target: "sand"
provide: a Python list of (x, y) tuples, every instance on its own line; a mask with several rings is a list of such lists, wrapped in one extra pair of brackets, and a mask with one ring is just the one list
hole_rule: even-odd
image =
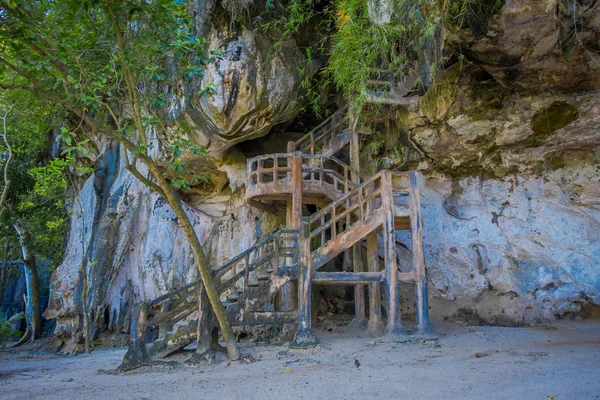
[(311, 352), (293, 352), (282, 346), (248, 343), (241, 344), (247, 361), (230, 362), (220, 353), (214, 365), (194, 367), (181, 364), (192, 352), (182, 352), (169, 358), (177, 364), (146, 367), (127, 373), (110, 373), (120, 364), (125, 348), (95, 350), (91, 355), (63, 356), (34, 350), (34, 348), (0, 350), (0, 398), (5, 399), (298, 399), (539, 399), (543, 400), (600, 399), (600, 321), (567, 321), (549, 325), (522, 328), (471, 326), (443, 323), (435, 325), (441, 339), (437, 341), (400, 344), (375, 342), (365, 332), (340, 329), (332, 332), (316, 331), (323, 345)]

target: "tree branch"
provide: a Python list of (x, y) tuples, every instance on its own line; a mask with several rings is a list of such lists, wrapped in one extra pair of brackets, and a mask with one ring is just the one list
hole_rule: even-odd
[(142, 175), (135, 167), (130, 164), (128, 164), (127, 166), (126, 164), (126, 169), (135, 177), (142, 182), (142, 183), (150, 188), (155, 191), (164, 198), (166, 197), (165, 193), (160, 186), (159, 186), (147, 178)]
[(147, 149), (147, 138), (146, 140), (138, 93), (137, 94), (136, 79), (127, 63), (125, 55), (125, 40), (119, 24), (119, 20), (115, 12), (111, 0), (106, 0), (106, 5), (114, 28), (117, 41), (118, 53), (120, 55), (125, 77), (125, 81), (130, 102), (133, 109), (133, 115), (134, 123), (138, 132), (139, 138), (144, 146), (145, 150)]
[(8, 176), (8, 170), (13, 157), (12, 148), (7, 138), (7, 120), (8, 116), (14, 107), (11, 105), (8, 110), (5, 114), (3, 118), (3, 131), (1, 135), (8, 152), (8, 158), (6, 161), (4, 168), (4, 186), (0, 200), (0, 210), (3, 211), (7, 208), (6, 201), (11, 182)]

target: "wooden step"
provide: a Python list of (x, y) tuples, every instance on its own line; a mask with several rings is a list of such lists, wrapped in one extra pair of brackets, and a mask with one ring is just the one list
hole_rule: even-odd
[(271, 275), (268, 273), (259, 273), (256, 278), (259, 282), (264, 281), (268, 281)]
[(227, 298), (228, 302), (233, 303), (234, 303), (238, 302), (239, 298), (238, 294), (234, 293), (232, 293), (227, 296)]
[(232, 321), (232, 325), (262, 325), (266, 324), (281, 325), (289, 323), (294, 323), (298, 321), (298, 311), (278, 312), (273, 311), (269, 312), (253, 311), (248, 313), (247, 313), (241, 321)]
[(198, 319), (191, 319), (182, 323), (176, 324), (170, 332), (167, 332), (165, 336), (154, 341), (148, 344), (147, 351), (151, 358), (162, 358), (186, 346), (196, 340), (197, 336), (197, 331)]

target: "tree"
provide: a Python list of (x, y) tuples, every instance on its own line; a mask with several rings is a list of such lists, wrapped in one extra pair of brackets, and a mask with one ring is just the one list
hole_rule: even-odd
[[(12, 149), (8, 141), (7, 134), (7, 119), (13, 107), (9, 107), (5, 112), (2, 118), (2, 137), (3, 143), (6, 148), (7, 156), (5, 160), (3, 160), (4, 164), (3, 173), (3, 185), (2, 192), (0, 196), (0, 213), (1, 219), (5, 219), (7, 212), (7, 199), (10, 187), (9, 170), (12, 159)], [(2, 307), (6, 277), (8, 269), (8, 265), (7, 261), (9, 248), (10, 244), (8, 235), (3, 235), (5, 247), (2, 261), (2, 265), (0, 275), (0, 311)]]
[[(180, 82), (186, 82), (193, 92), (179, 95), (204, 96), (211, 88), (200, 89), (195, 79), (201, 76), (211, 57), (204, 49), (205, 39), (194, 36), (194, 29), (187, 5), (181, 0), (157, 0), (150, 2), (139, 0), (114, 1), (110, 0), (16, 1), (0, 0), (0, 65), (11, 78), (0, 83), (0, 88), (9, 91), (27, 91), (64, 114), (70, 128), (79, 136), (98, 141), (103, 138), (117, 141), (126, 149), (125, 162), (127, 170), (144, 184), (162, 196), (174, 211), (189, 242), (198, 269), (225, 339), (229, 357), (236, 360), (241, 356), (223, 306), (220, 301), (205, 254), (175, 187), (184, 188), (199, 181), (203, 177), (187, 170), (180, 156), (186, 152), (200, 154), (204, 151), (189, 142), (165, 107), (168, 95), (173, 95)], [(152, 135), (157, 134), (166, 142), (167, 126), (172, 140), (169, 148), (169, 159), (163, 163), (152, 155)], [(139, 168), (144, 165), (146, 172)]]
[[(1, 118), (0, 151), (2, 155), (2, 194), (0, 198), (0, 232), (4, 240), (3, 268), (0, 277), (0, 284), (5, 283), (8, 274), (6, 268), (9, 255), (13, 258), (22, 258), (27, 291), (26, 312), (27, 329), (19, 344), (39, 338), (42, 332), (42, 322), (40, 305), (41, 285), (37, 260), (49, 260), (56, 265), (62, 257), (63, 230), (65, 217), (64, 207), (52, 199), (47, 199), (34, 192), (35, 181), (29, 170), (44, 163), (47, 144), (46, 133), (54, 120), (48, 108), (38, 106), (30, 93), (17, 93), (1, 92), (0, 97), (0, 110), (5, 110)], [(11, 255), (12, 243), (18, 243), (19, 252)], [(29, 114), (35, 110), (35, 115)]]

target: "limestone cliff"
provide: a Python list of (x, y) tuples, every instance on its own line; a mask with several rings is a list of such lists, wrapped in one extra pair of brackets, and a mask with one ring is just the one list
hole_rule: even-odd
[[(407, 105), (399, 109), (386, 109), (366, 124), (365, 147), (362, 157), (363, 167), (372, 170), (379, 168), (420, 169), (424, 176), (422, 196), (425, 230), (426, 261), (429, 272), (431, 310), (434, 318), (460, 318), (476, 322), (511, 324), (531, 323), (569, 315), (579, 315), (600, 300), (600, 149), (600, 65), (597, 58), (600, 45), (600, 6), (597, 2), (546, 1), (506, 1), (496, 14), (486, 20), (481, 13), (475, 15), (445, 43), (446, 47), (460, 46), (463, 59), (445, 68), (424, 95), (407, 99)], [(577, 24), (571, 22), (575, 12)]]
[[(600, 59), (600, 1), (545, 0), (507, 1), (484, 20), (470, 19), (448, 38), (446, 45), (461, 49), (461, 61), (453, 59), (423, 96), (413, 96), (401, 107), (379, 109), (377, 114), (365, 112), (361, 120), (362, 147), (361, 162), (363, 170), (370, 173), (380, 168), (417, 169), (422, 173), (426, 263), (429, 273), (429, 296), (433, 319), (450, 318), (485, 323), (513, 324), (532, 323), (580, 313), (600, 303)], [(83, 252), (93, 262), (89, 268), (93, 293), (91, 297), (95, 334), (107, 329), (126, 334), (133, 303), (157, 296), (195, 278), (197, 274), (183, 234), (171, 209), (124, 170), (120, 147), (106, 143), (100, 145), (95, 174), (87, 180), (79, 195), (83, 211), (75, 204), (66, 257), (52, 278), (51, 297), (46, 317), (57, 319), (56, 336), (70, 343), (80, 342), (81, 285), (79, 271)], [(277, 123), (293, 121), (298, 112), (299, 79), (296, 72), (299, 51), (291, 41), (283, 56), (274, 59), (269, 55), (270, 40), (250, 27), (213, 26), (208, 32), (212, 47), (222, 49), (224, 57), (210, 68), (202, 85), (213, 83), (216, 95), (196, 103), (174, 98), (172, 110), (195, 127), (191, 138), (211, 150), (211, 161), (198, 161), (199, 167), (213, 169), (213, 186), (186, 194), (187, 209), (212, 262), (216, 266), (283, 224), (283, 218), (263, 213), (244, 204), (245, 159), (238, 143), (269, 134), (270, 141), (283, 143), (275, 151), (283, 151), (287, 134), (271, 130)], [(397, 238), (407, 246), (401, 257), (410, 252), (407, 234)], [(407, 299), (412, 291), (402, 290)]]

